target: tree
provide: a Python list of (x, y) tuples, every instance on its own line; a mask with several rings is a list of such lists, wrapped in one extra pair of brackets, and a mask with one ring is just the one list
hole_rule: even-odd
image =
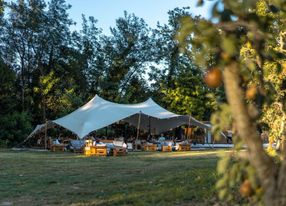
[(12, 70), (0, 59), (0, 86), (1, 84), (0, 93), (0, 109), (1, 107), (0, 116), (0, 146), (12, 146), (21, 141), (26, 137), (30, 131), (31, 127), (31, 119), (28, 113), (22, 112), (17, 111), (17, 101), (15, 101), (16, 91), (16, 73)]
[[(216, 100), (215, 93), (210, 90), (206, 86), (203, 81), (203, 75), (200, 69), (193, 65), (189, 65), (189, 67), (183, 68), (180, 72), (176, 74), (176, 77), (173, 77), (173, 81), (174, 87), (167, 87), (162, 85), (162, 90), (163, 96), (162, 101), (166, 104), (168, 109), (179, 114), (190, 114), (196, 118), (202, 120), (210, 120), (210, 115), (216, 106)], [(190, 66), (194, 66), (191, 69)]]
[[(150, 31), (143, 19), (138, 18), (133, 14), (124, 13), (124, 17), (117, 19), (115, 28), (111, 28), (111, 36), (103, 36), (101, 41), (104, 58), (99, 62), (101, 67), (103, 62), (106, 70), (102, 72), (104, 82), (101, 84), (102, 94), (105, 98), (119, 102), (123, 100), (126, 101), (125, 96), (130, 96), (130, 94), (126, 94), (131, 81), (139, 77), (142, 82), (144, 78), (143, 76), (153, 59), (152, 50), (152, 42), (150, 36)], [(145, 91), (141, 89), (135, 93)]]
[[(153, 68), (150, 73), (150, 79), (152, 83), (152, 87), (153, 93), (157, 101), (164, 105), (169, 109), (180, 114), (191, 114), (199, 119), (209, 120), (211, 112), (216, 105), (215, 98), (215, 90), (209, 89), (206, 86), (202, 81), (204, 73), (194, 62), (193, 55), (183, 53), (180, 48), (179, 42), (176, 38), (177, 33), (182, 27), (181, 19), (185, 16), (191, 16), (188, 8), (178, 9), (180, 8), (176, 8), (168, 12), (169, 16), (168, 24), (162, 25), (158, 24), (157, 28), (153, 31), (156, 44), (156, 61), (158, 65)], [(194, 20), (198, 21), (201, 17), (194, 17)], [(206, 105), (203, 107), (200, 105)]]
[(66, 81), (62, 82), (60, 77), (58, 77), (53, 70), (50, 73), (44, 76), (41, 76), (39, 86), (34, 88), (34, 92), (42, 97), (43, 101), (42, 106), (44, 106), (49, 115), (48, 114), (49, 119), (53, 119), (65, 115), (70, 112), (77, 107), (82, 104), (81, 98), (76, 95), (75, 90), (76, 86), (73, 86), (74, 82), (71, 78), (66, 79)]
[(42, 30), (41, 26), (45, 20), (44, 13), (45, 4), (41, 1), (30, 1), (28, 5), (24, 0), (18, 0), (16, 3), (12, 2), (8, 5), (9, 9), (9, 16), (6, 23), (5, 28), (5, 33), (3, 39), (5, 43), (2, 53), (5, 53), (4, 59), (6, 64), (7, 64), (16, 71), (19, 81), (21, 106), (23, 112), (26, 108), (26, 106), (30, 104), (29, 102), (30, 98), (25, 98), (31, 95), (31, 74), (37, 64), (37, 57), (39, 56), (38, 52), (34, 50), (35, 46), (35, 37), (40, 34), (41, 34)]
[(14, 71), (12, 70), (6, 65), (4, 63), (1, 59), (0, 62), (0, 86), (1, 84), (0, 93), (0, 105), (1, 109), (0, 113), (3, 115), (8, 112), (15, 110), (17, 103), (16, 105), (15, 98), (15, 92), (16, 88), (15, 85), (16, 79), (16, 75)]
[(173, 87), (174, 85), (173, 79), (175, 78), (177, 73), (180, 72), (181, 67), (182, 63), (191, 60), (180, 52), (179, 43), (176, 39), (176, 35), (178, 31), (181, 27), (180, 19), (184, 16), (191, 15), (188, 10), (190, 8), (184, 8), (182, 9), (176, 8), (168, 12), (169, 15), (168, 24), (160, 25), (158, 22), (157, 28), (153, 32), (157, 50), (156, 51), (157, 62), (162, 65), (164, 65), (164, 68), (162, 72), (164, 76), (164, 80), (167, 87)]
[[(20, 98), (22, 111), (29, 111), (33, 113), (35, 119), (45, 121), (49, 115), (46, 110), (46, 99), (44, 94), (36, 92), (37, 88), (43, 86), (41, 79), (49, 74), (53, 71), (60, 77), (64, 76), (69, 79), (81, 81), (80, 77), (82, 77), (81, 72), (78, 72), (78, 67), (71, 67), (71, 62), (66, 60), (75, 59), (75, 50), (71, 44), (71, 33), (68, 27), (74, 23), (69, 17), (67, 11), (71, 7), (65, 4), (65, 0), (50, 0), (47, 5), (44, 0), (33, 0), (29, 1), (19, 0), (16, 2), (10, 2), (8, 5), (8, 15), (5, 27), (5, 31), (3, 39), (4, 46), (2, 50), (4, 60), (7, 65), (17, 73), (17, 84), (20, 89)], [(66, 69), (67, 65), (74, 69)], [(39, 90), (44, 91), (45, 87)]]
[[(241, 150), (244, 143), (247, 147), (246, 155), (240, 152), (233, 159), (225, 158), (218, 164), (218, 172), (222, 177), (217, 186), (220, 190), (220, 197), (225, 198), (230, 201), (232, 197), (227, 188), (235, 188), (236, 182), (242, 182), (240, 188), (241, 196), (252, 204), (258, 204), (261, 200), (266, 205), (286, 205), (285, 195), (286, 185), (286, 149), (285, 126), (283, 126), (280, 136), (282, 140), (282, 147), (277, 157), (271, 157), (263, 147), (258, 127), (264, 110), (268, 111), (278, 100), (282, 114), (285, 110), (284, 84), (275, 88), (272, 80), (268, 80), (270, 73), (282, 78), (285, 71), (283, 64), (285, 56), (285, 10), (286, 6), (284, 1), (277, 0), (273, 1), (239, 1), (223, 0), (213, 6), (213, 16), (217, 21), (202, 20), (196, 25), (191, 17), (184, 18), (183, 22), (184, 26), (178, 35), (179, 41), (187, 43), (182, 46), (187, 50), (192, 49), (198, 52), (196, 63), (208, 67), (213, 66), (222, 71), (228, 104), (221, 106), (220, 113), (229, 117), (214, 118), (222, 126), (232, 126), (236, 132), (234, 139), (237, 151)], [(208, 59), (212, 59), (213, 65), (209, 64)], [(246, 50), (248, 55), (241, 54)], [(277, 96), (278, 92), (282, 95)]]
[(100, 93), (100, 85), (102, 81), (102, 74), (105, 70), (104, 61), (104, 54), (102, 51), (102, 46), (100, 43), (101, 34), (102, 30), (96, 27), (97, 20), (93, 17), (89, 17), (88, 20), (83, 14), (82, 18), (83, 22), (82, 25), (82, 29), (79, 35), (79, 42), (76, 46), (81, 53), (80, 55), (81, 57), (80, 59), (83, 73), (86, 78), (86, 92), (93, 95)]

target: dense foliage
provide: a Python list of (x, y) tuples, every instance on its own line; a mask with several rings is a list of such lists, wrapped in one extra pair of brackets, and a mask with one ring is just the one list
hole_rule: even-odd
[[(286, 12), (286, 2), (282, 0), (255, 0), (251, 1), (245, 0), (238, 1), (228, 0), (222, 0), (215, 3), (212, 10), (213, 21), (202, 20), (198, 21), (187, 15), (182, 21), (184, 26), (178, 34), (178, 38), (186, 52), (196, 51), (195, 61), (198, 65), (207, 67), (218, 72), (217, 78), (211, 78), (215, 82), (222, 73), (227, 99), (227, 103), (219, 106), (219, 110), (212, 116), (213, 129), (217, 134), (226, 129), (232, 129), (234, 133), (235, 152), (231, 158), (227, 156), (218, 163), (218, 172), (221, 177), (217, 184), (219, 191), (219, 196), (229, 204), (270, 205), (286, 205), (285, 195), (286, 181), (285, 175), (286, 169), (286, 159), (285, 94), (285, 62), (286, 52), (285, 48)], [(268, 131), (270, 143), (267, 151), (263, 148), (263, 130)], [(272, 147), (276, 141), (276, 152)], [(198, 2), (202, 4), (203, 0)]]
[(215, 94), (217, 90), (207, 88), (202, 81), (204, 72), (194, 64), (192, 56), (181, 53), (176, 36), (177, 31), (181, 26), (180, 17), (190, 15), (189, 8), (175, 9), (169, 12), (169, 23), (161, 25), (159, 22), (157, 28), (150, 28), (143, 19), (126, 12), (116, 20), (116, 26), (111, 28), (109, 35), (103, 34), (102, 29), (97, 27), (97, 20), (93, 17), (82, 16), (82, 28), (78, 31), (72, 31), (70, 27), (75, 24), (68, 14), (70, 7), (64, 0), (13, 0), (1, 5), (0, 26), (0, 80), (1, 84), (0, 93), (0, 103), (1, 107), (0, 118), (1, 141), (13, 145), (24, 139), (35, 125), (64, 115), (72, 111), (97, 94), (109, 100), (121, 103), (134, 103), (144, 101), (151, 96), (160, 104), (180, 114), (191, 114), (202, 120), (209, 120), (210, 114), (215, 107)]

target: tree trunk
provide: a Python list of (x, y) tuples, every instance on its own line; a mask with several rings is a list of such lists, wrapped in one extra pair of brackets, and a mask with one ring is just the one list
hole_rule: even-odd
[(43, 117), (41, 118), (43, 118), (43, 122), (46, 122), (47, 121), (46, 112), (46, 105), (45, 98), (43, 98), (42, 103), (42, 113)]
[(25, 73), (24, 64), (24, 60), (25, 59), (21, 58), (21, 72), (20, 76), (21, 80), (20, 79), (21, 83), (21, 106), (22, 111), (25, 111), (25, 83), (26, 85), (25, 78)]
[(234, 63), (224, 69), (223, 75), (227, 98), (229, 104), (231, 108), (232, 115), (236, 125), (236, 128), (240, 137), (246, 145), (248, 150), (248, 159), (251, 165), (256, 169), (258, 177), (260, 181), (265, 192), (264, 197), (265, 205), (269, 205), (274, 206), (279, 205), (286, 205), (286, 165), (285, 160), (278, 172), (278, 166), (274, 163), (273, 159), (268, 156), (265, 151), (263, 147), (263, 143), (257, 131), (256, 127), (255, 120), (249, 113), (247, 105), (245, 101), (244, 94), (243, 90), (240, 84), (240, 77), (238, 65)]

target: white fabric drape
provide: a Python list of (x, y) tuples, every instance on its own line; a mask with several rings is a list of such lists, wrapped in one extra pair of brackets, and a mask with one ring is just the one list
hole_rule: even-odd
[[(138, 124), (138, 116), (141, 112), (141, 118), (140, 129), (149, 130), (149, 121), (150, 123), (152, 133), (156, 133), (157, 134), (161, 132), (166, 131), (181, 125), (188, 124), (190, 116), (188, 115), (178, 115), (168, 111), (157, 104), (150, 98), (146, 101), (138, 104), (119, 104), (107, 101), (97, 95), (87, 103), (73, 112), (61, 118), (52, 121), (52, 122), (65, 128), (69, 130), (78, 135), (78, 137), (82, 139), (91, 132), (107, 126), (119, 121), (122, 120), (131, 124), (135, 126)], [(195, 119), (191, 117), (191, 125), (198, 126), (204, 128), (209, 128), (209, 126), (200, 122)], [(36, 133), (35, 129), (32, 133)]]

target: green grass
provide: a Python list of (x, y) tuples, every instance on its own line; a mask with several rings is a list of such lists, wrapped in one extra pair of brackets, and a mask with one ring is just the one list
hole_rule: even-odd
[(159, 152), (152, 153), (142, 152), (130, 153), (124, 157), (85, 157), (82, 155), (67, 153), (35, 152), (18, 152), (6, 150), (0, 150), (0, 205), (98, 205), (192, 205), (212, 205), (216, 200), (216, 194), (214, 186), (217, 177), (216, 173), (217, 151), (210, 151), (198, 152), (200, 151), (163, 153)]

